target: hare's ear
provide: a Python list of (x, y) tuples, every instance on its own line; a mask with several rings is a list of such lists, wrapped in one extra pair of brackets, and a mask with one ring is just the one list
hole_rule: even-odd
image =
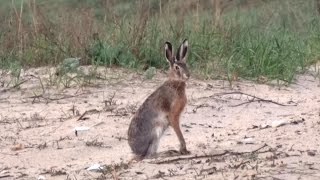
[(167, 60), (170, 64), (171, 66), (173, 63), (173, 55), (172, 44), (169, 42), (165, 42), (165, 55)]
[(178, 49), (176, 56), (176, 60), (179, 61), (185, 61), (185, 59), (187, 52), (188, 47), (188, 43), (187, 39), (185, 39)]

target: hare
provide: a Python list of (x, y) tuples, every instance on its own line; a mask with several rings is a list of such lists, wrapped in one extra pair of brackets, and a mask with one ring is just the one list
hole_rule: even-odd
[(187, 101), (186, 94), (185, 95), (186, 82), (190, 76), (186, 63), (186, 57), (188, 46), (188, 41), (185, 39), (178, 49), (176, 56), (174, 56), (172, 46), (170, 42), (165, 42), (165, 56), (170, 66), (168, 74), (168, 80), (167, 80), (147, 98), (137, 111), (130, 123), (128, 131), (128, 142), (134, 154), (141, 158), (154, 156), (157, 152), (159, 141), (164, 131), (170, 126), (172, 126), (180, 142), (180, 154), (188, 154), (185, 141), (180, 128), (179, 120), (181, 113), (186, 105)]

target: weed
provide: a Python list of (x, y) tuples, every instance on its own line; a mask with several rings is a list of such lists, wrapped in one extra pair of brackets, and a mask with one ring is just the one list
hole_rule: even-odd
[(156, 72), (156, 68), (155, 67), (151, 67), (147, 69), (144, 73), (144, 77), (147, 79), (151, 79), (155, 76)]
[(22, 69), (20, 68), (22, 68), (20, 64), (18, 62), (14, 61), (12, 62), (11, 62), (5, 65), (10, 75), (10, 78), (6, 85), (3, 85), (7, 87), (19, 88), (20, 86), (23, 82), (23, 80), (21, 80), (21, 73)]

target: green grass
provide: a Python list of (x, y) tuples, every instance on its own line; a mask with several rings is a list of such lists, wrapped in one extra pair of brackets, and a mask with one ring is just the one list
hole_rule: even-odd
[[(319, 60), (320, 50), (320, 21), (312, 0), (277, 0), (266, 2), (257, 2), (247, 8), (239, 8), (238, 4), (224, 12), (221, 17), (221, 26), (217, 27), (213, 25), (212, 9), (204, 2), (200, 2), (198, 11), (190, 5), (186, 4), (181, 7), (181, 1), (163, 1), (161, 17), (157, 0), (145, 1), (134, 1), (122, 0), (105, 6), (98, 0), (89, 2), (73, 0), (74, 1), (36, 1), (39, 5), (35, 17), (38, 24), (37, 30), (33, 26), (32, 9), (25, 4), (22, 21), (23, 34), (18, 32), (17, 19), (10, 4), (5, 6), (11, 15), (3, 17), (1, 22), (7, 26), (0, 26), (0, 68), (7, 68), (12, 61), (24, 67), (41, 66), (55, 66), (67, 58), (74, 57), (81, 57), (81, 64), (85, 65), (95, 63), (99, 65), (116, 66), (138, 69), (147, 69), (148, 67), (167, 68), (167, 63), (164, 58), (163, 45), (165, 41), (172, 41), (176, 48), (183, 39), (188, 38), (190, 46), (188, 57), (188, 65), (195, 76), (206, 78), (220, 78), (232, 81), (234, 76), (255, 80), (260, 77), (266, 77), (270, 80), (276, 79), (291, 83), (296, 74), (304, 71), (306, 67)], [(15, 1), (18, 11), (21, 4)], [(14, 21), (10, 26), (9, 20)]]

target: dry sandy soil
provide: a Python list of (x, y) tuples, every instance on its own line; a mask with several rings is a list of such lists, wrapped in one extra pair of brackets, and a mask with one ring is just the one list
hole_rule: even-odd
[[(75, 86), (68, 88), (46, 87), (48, 75), (46, 69), (32, 69), (22, 73), (22, 79), (27, 81), (21, 84), (19, 89), (5, 87), (11, 78), (5, 72), (1, 72), (0, 107), (0, 179), (146, 179), (300, 179), (320, 179), (320, 95), (319, 78), (315, 78), (313, 70), (297, 77), (295, 82), (288, 86), (260, 84), (242, 80), (234, 82), (232, 89), (226, 81), (218, 80), (203, 81), (192, 79), (188, 82), (187, 90), (188, 104), (181, 118), (181, 125), (190, 155), (180, 156), (168, 150), (178, 150), (179, 144), (178, 139), (170, 127), (161, 139), (158, 158), (129, 162), (133, 157), (127, 143), (127, 129), (134, 112), (147, 96), (165, 81), (165, 74), (160, 72), (151, 80), (145, 80), (143, 75), (118, 69), (102, 69), (101, 73), (105, 74), (106, 80), (97, 80), (90, 86)], [(96, 171), (88, 170), (93, 164), (101, 164), (101, 169)], [(73, 131), (77, 127), (89, 127), (87, 131)], [(278, 123), (284, 124), (276, 128)]]

